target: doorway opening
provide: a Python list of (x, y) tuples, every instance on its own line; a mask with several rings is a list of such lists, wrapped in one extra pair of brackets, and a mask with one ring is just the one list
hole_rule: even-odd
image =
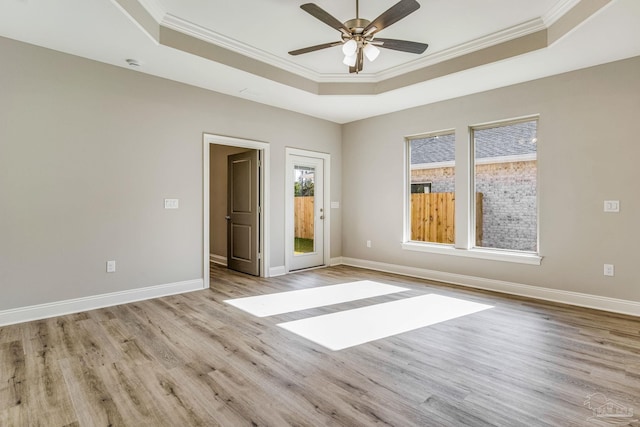
[(263, 277), (268, 277), (269, 239), (269, 207), (268, 186), (269, 172), (269, 143), (209, 134), (204, 134), (203, 142), (203, 275), (206, 287), (210, 286), (210, 262), (220, 264), (239, 271)]

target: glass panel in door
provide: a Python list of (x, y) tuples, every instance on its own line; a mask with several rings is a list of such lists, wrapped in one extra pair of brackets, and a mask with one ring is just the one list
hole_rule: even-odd
[(315, 225), (314, 221), (315, 211), (315, 201), (314, 192), (316, 171), (314, 167), (298, 165), (294, 165), (294, 256), (315, 252)]

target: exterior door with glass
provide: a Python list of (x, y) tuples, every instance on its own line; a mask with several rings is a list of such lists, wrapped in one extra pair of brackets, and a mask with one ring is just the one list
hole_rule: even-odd
[(292, 235), (293, 241), (289, 246), (293, 252), (290, 257), (289, 270), (296, 270), (324, 265), (324, 221), (326, 214), (324, 206), (324, 160), (320, 158), (297, 156), (291, 155), (289, 165), (289, 173), (290, 179), (288, 183), (291, 187), (289, 193), (293, 199), (289, 205), (293, 211)]

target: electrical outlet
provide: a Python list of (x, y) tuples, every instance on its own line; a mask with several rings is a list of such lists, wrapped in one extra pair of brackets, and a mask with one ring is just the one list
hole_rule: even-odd
[(604, 276), (614, 276), (614, 265), (612, 264), (604, 264)]
[(178, 209), (179, 207), (179, 199), (164, 199), (164, 208), (167, 209)]
[(114, 260), (110, 260), (112, 261), (107, 261), (106, 266), (106, 272), (108, 273), (112, 273), (116, 271), (116, 261)]
[(620, 212), (620, 201), (616, 200), (606, 200), (608, 201), (604, 201), (604, 212), (607, 212), (616, 213)]
[(372, 246), (371, 240), (367, 240), (366, 243), (367, 248), (371, 248)]

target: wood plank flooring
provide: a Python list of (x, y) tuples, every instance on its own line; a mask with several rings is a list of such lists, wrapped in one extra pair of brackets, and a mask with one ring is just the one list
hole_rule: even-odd
[[(267, 279), (251, 277), (212, 266), (212, 289), (0, 328), (0, 426), (7, 426), (351, 426), (595, 426), (604, 424), (587, 420), (593, 413), (583, 402), (594, 392), (640, 413), (640, 319), (625, 316), (473, 290), (343, 266), (338, 266)], [(432, 293), (493, 305), (493, 309), (336, 352), (330, 351), (280, 328), (277, 323), (410, 297)], [(411, 288), (407, 292), (259, 319), (222, 302), (226, 299), (354, 281), (369, 280)], [(640, 426), (637, 420), (623, 425)]]

